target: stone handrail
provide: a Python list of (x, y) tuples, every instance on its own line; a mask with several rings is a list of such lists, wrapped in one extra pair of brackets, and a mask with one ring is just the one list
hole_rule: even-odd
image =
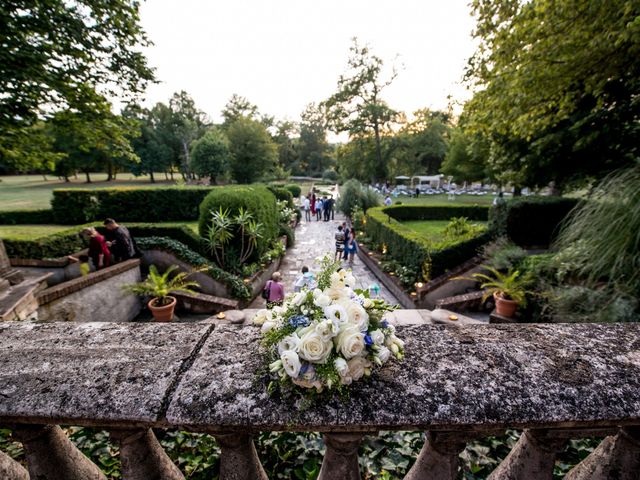
[[(378, 430), (419, 430), (427, 432), (425, 445), (407, 478), (456, 479), (459, 454), (468, 441), (502, 432), (508, 427), (526, 429), (515, 448), (493, 473), (492, 478), (550, 478), (555, 458), (568, 439), (608, 435), (599, 448), (566, 476), (571, 479), (639, 478), (640, 467), (640, 324), (484, 325), (459, 326), (417, 325), (398, 327), (398, 334), (406, 340), (407, 357), (402, 364), (389, 363), (369, 382), (354, 385), (349, 401), (335, 399), (303, 411), (269, 396), (257, 373), (261, 364), (258, 328), (216, 324), (51, 323), (47, 324), (0, 324), (0, 425), (9, 426), (24, 445), (31, 478), (102, 478), (97, 468), (77, 451), (56, 424), (103, 427), (120, 443), (124, 478), (182, 478), (155, 438), (150, 428), (173, 428), (214, 434), (222, 448), (221, 478), (265, 478), (250, 435), (262, 431), (317, 431), (325, 433), (326, 452), (320, 479), (359, 478), (357, 452), (362, 435), (375, 435)], [(0, 473), (18, 468), (7, 456), (0, 453)], [(27, 478), (5, 474), (4, 478)]]

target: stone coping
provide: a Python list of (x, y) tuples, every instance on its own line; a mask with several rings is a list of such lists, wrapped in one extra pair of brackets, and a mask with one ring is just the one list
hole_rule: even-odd
[(406, 340), (407, 356), (402, 364), (391, 362), (370, 381), (356, 384), (348, 400), (333, 399), (304, 410), (297, 405), (269, 397), (256, 373), (261, 366), (257, 328), (215, 324), (78, 324), (56, 323), (48, 324), (0, 324), (0, 423), (57, 423), (79, 425), (140, 425), (181, 428), (192, 431), (242, 430), (246, 432), (272, 430), (313, 431), (374, 431), (388, 429), (474, 430), (479, 431), (505, 427), (586, 428), (640, 423), (640, 324), (576, 324), (472, 325), (466, 326), (424, 325), (398, 326), (398, 335)]
[(140, 267), (140, 259), (131, 259), (98, 271), (92, 272), (87, 275), (76, 278), (56, 285), (41, 292), (37, 297), (39, 305), (44, 305), (83, 289), (101, 282), (107, 279), (129, 270)]
[[(63, 268), (72, 263), (68, 256), (63, 256), (63, 257), (44, 259), (10, 258), (11, 266), (16, 267), (28, 267), (51, 268)], [(88, 249), (84, 249), (69, 255), (77, 258), (80, 255), (88, 253)]]

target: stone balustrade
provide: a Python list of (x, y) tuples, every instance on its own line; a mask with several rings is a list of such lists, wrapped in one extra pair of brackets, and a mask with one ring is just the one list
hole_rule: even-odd
[[(349, 400), (334, 399), (304, 410), (268, 396), (260, 378), (259, 333), (256, 327), (213, 324), (59, 323), (42, 324), (0, 324), (0, 425), (8, 427), (24, 446), (30, 479), (101, 479), (105, 477), (93, 463), (80, 453), (57, 424), (103, 427), (119, 445), (124, 479), (183, 479), (183, 475), (167, 457), (151, 428), (171, 428), (213, 434), (221, 447), (220, 474), (223, 479), (266, 479), (251, 436), (260, 431), (315, 431), (324, 433), (326, 451), (319, 479), (359, 479), (357, 450), (363, 437), (385, 429), (425, 431), (425, 445), (405, 479), (455, 479), (458, 474), (458, 456), (468, 442), (512, 428), (525, 430), (515, 447), (491, 475), (491, 479), (551, 479), (555, 457), (569, 439), (606, 435), (599, 447), (565, 477), (571, 480), (640, 479), (640, 324), (481, 325), (411, 325), (398, 327), (398, 334), (406, 340), (407, 357), (402, 364), (390, 362), (369, 381), (354, 385)], [(28, 479), (27, 470), (0, 452), (0, 479)]]

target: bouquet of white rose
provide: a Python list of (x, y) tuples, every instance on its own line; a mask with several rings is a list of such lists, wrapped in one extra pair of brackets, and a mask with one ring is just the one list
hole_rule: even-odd
[(370, 299), (367, 291), (353, 290), (356, 283), (351, 270), (342, 270), (327, 257), (322, 262), (324, 267), (318, 278), (318, 288), (312, 291), (306, 290), (288, 296), (282, 306), (277, 306), (270, 310), (260, 310), (253, 319), (254, 324), (261, 325), (271, 377), (283, 387), (301, 387), (298, 392), (308, 393), (321, 392), (325, 389), (336, 389), (342, 393), (351, 383), (371, 374), (374, 368), (384, 365), (392, 356), (401, 361), (404, 356), (404, 342), (396, 336), (394, 326), (383, 320), (384, 312), (395, 309), (379, 299)]

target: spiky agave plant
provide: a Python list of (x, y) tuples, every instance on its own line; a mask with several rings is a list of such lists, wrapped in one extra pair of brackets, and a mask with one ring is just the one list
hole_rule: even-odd
[(148, 296), (156, 298), (155, 305), (159, 307), (167, 305), (171, 302), (169, 298), (170, 292), (197, 293), (191, 288), (199, 288), (200, 285), (194, 281), (188, 281), (187, 277), (192, 273), (180, 272), (172, 276), (172, 274), (178, 267), (174, 265), (170, 266), (164, 273), (160, 274), (155, 265), (150, 265), (149, 274), (143, 282), (123, 286), (124, 289), (130, 293), (142, 296)]

